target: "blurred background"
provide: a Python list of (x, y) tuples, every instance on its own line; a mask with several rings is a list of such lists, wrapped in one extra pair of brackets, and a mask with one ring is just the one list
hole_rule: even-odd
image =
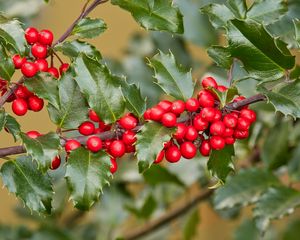
[[(208, 182), (208, 174), (205, 170), (206, 159), (200, 157), (191, 161), (182, 161), (178, 164), (165, 167), (154, 167), (147, 175), (139, 176), (135, 161), (129, 157), (121, 162), (119, 169), (110, 188), (106, 188), (100, 202), (88, 213), (77, 211), (68, 200), (68, 195), (63, 176), (63, 168), (50, 175), (57, 180), (55, 188), (56, 195), (54, 203), (55, 211), (52, 216), (38, 216), (30, 212), (11, 194), (4, 187), (0, 191), (0, 197), (2, 206), (0, 212), (0, 239), (79, 239), (92, 240), (113, 239), (140, 227), (150, 219), (156, 219), (170, 207), (175, 208), (193, 197), (199, 191), (199, 185), (206, 190)], [(103, 19), (108, 24), (108, 30), (99, 37), (89, 42), (97, 47), (105, 58), (105, 61), (114, 72), (128, 76), (128, 80), (139, 84), (144, 95), (148, 97), (149, 107), (164, 97), (160, 91), (152, 82), (152, 71), (147, 65), (146, 57), (150, 57), (157, 53), (157, 49), (167, 52), (170, 48), (185, 69), (193, 68), (193, 75), (196, 80), (205, 75), (214, 75), (220, 83), (226, 84), (227, 73), (214, 65), (207, 55), (205, 48), (213, 43), (224, 42), (222, 34), (217, 33), (210, 24), (206, 16), (200, 14), (198, 9), (209, 2), (225, 2), (221, 1), (195, 1), (191, 0), (181, 1), (175, 1), (183, 12), (190, 16), (185, 20), (186, 30), (184, 37), (172, 36), (165, 33), (152, 32), (148, 33), (139, 27), (130, 14), (109, 3), (101, 5), (89, 16)], [(201, 240), (220, 239), (260, 239), (250, 218), (251, 207), (242, 211), (238, 208), (217, 212), (213, 210), (210, 201), (199, 205), (168, 225), (142, 239), (197, 239)], [(19, 17), (28, 24), (39, 29), (51, 29), (58, 38), (78, 15), (85, 1), (77, 0), (52, 0), (46, 5), (40, 0), (0, 0), (0, 10), (11, 16)], [(261, 129), (266, 125), (272, 129), (276, 123), (269, 120), (275, 118), (271, 108), (263, 103), (255, 107), (261, 109), (260, 121), (254, 128), (255, 135), (246, 142), (239, 143), (237, 159), (242, 162), (249, 156)], [(22, 126), (22, 132), (34, 130), (44, 133), (55, 130), (55, 126), (50, 122), (46, 110), (38, 113), (29, 113), (24, 117), (16, 118)], [(274, 228), (267, 233), (264, 239), (282, 239), (281, 235), (276, 235), (277, 230), (286, 229), (286, 221), (277, 221)], [(250, 79), (247, 83), (239, 82), (239, 87), (244, 95), (249, 96), (254, 94), (255, 81)], [(0, 135), (0, 148), (15, 145), (12, 138), (3, 131)], [(242, 78), (244, 73), (241, 67), (237, 64), (234, 74), (235, 79)], [(6, 104), (5, 109), (10, 112), (10, 104)], [(289, 219), (296, 219), (298, 214), (294, 214)], [(192, 27), (198, 24), (198, 28)], [(163, 180), (162, 175), (166, 176)]]

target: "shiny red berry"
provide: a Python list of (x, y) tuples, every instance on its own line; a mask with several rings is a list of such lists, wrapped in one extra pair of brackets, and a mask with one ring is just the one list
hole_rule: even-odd
[(219, 109), (215, 109), (215, 114), (214, 121), (220, 121), (222, 118), (222, 113)]
[(223, 137), (229, 137), (233, 136), (234, 132), (234, 129), (230, 128), (226, 128), (223, 134)]
[(21, 57), (21, 56), (17, 54), (13, 56), (12, 59), (14, 65), (16, 69), (20, 69), (25, 62), (26, 62), (26, 58), (25, 57)]
[(250, 128), (251, 122), (248, 120), (242, 117), (240, 117), (239, 119), (238, 117), (237, 129), (242, 131), (246, 131)]
[(68, 140), (65, 144), (65, 151), (68, 153), (80, 147), (81, 146), (80, 142), (76, 141), (78, 140), (70, 139), (72, 140)]
[(200, 112), (200, 114), (199, 114), (202, 119), (206, 121), (210, 122), (214, 121), (215, 117), (215, 109), (211, 107), (207, 107), (203, 108)]
[(158, 163), (162, 162), (162, 161), (164, 158), (165, 154), (165, 150), (163, 150), (159, 152), (154, 162), (154, 164), (158, 164)]
[(246, 130), (246, 131), (239, 130), (235, 130), (234, 133), (234, 137), (237, 139), (244, 139), (248, 138), (249, 134), (249, 131)]
[(207, 140), (203, 140), (201, 143), (200, 148), (199, 146), (199, 150), (201, 154), (201, 155), (205, 156), (209, 156), (211, 151), (211, 149), (210, 142)]
[(59, 168), (60, 164), (61, 164), (61, 160), (60, 156), (56, 156), (52, 161), (51, 164), (51, 169), (53, 170), (57, 170), (55, 169)]
[(255, 122), (256, 120), (256, 115), (255, 111), (254, 111), (250, 109), (242, 109), (240, 112), (240, 117), (246, 119), (251, 123)]
[(218, 91), (221, 92), (226, 92), (228, 88), (222, 85), (219, 85), (217, 88)]
[(70, 65), (68, 63), (64, 63), (60, 65), (62, 66), (59, 67), (60, 76), (61, 75), (68, 70)]
[(160, 121), (162, 117), (165, 112), (166, 111), (162, 110), (164, 109), (158, 106), (154, 106), (156, 107), (151, 108), (150, 117), (151, 120), (156, 121)]
[(30, 27), (26, 29), (25, 32), (25, 38), (28, 44), (33, 44), (37, 42), (38, 40), (38, 36), (39, 34), (37, 29), (32, 27)]
[(40, 136), (42, 135), (37, 131), (29, 131), (25, 134), (30, 138), (35, 139), (39, 137)]
[(160, 107), (166, 112), (167, 112), (171, 111), (172, 104), (173, 103), (167, 100), (164, 100), (158, 103), (159, 108)]
[(47, 72), (51, 74), (54, 78), (58, 79), (59, 77), (59, 73), (58, 69), (54, 67), (50, 67)]
[(45, 59), (47, 56), (47, 48), (46, 46), (39, 43), (36, 43), (32, 46), (31, 51), (33, 56), (38, 59)]
[(127, 115), (119, 119), (119, 123), (121, 127), (127, 130), (131, 130), (135, 128), (137, 126), (138, 122), (136, 118), (130, 115)]
[(178, 123), (177, 125), (176, 123), (177, 128), (176, 131), (173, 135), (174, 138), (178, 140), (182, 140), (184, 137), (187, 130), (187, 128), (185, 124), (183, 123)]
[(117, 163), (116, 158), (110, 158), (111, 165), (110, 166), (110, 172), (113, 174), (117, 171), (118, 167)]
[(185, 103), (181, 100), (177, 100), (173, 102), (171, 108), (171, 110), (174, 114), (179, 115), (185, 111)]
[(109, 150), (109, 151), (112, 156), (116, 158), (121, 157), (124, 155), (126, 150), (125, 145), (123, 142), (124, 141), (118, 140), (114, 140), (111, 144)]
[(122, 140), (125, 144), (130, 145), (134, 144), (135, 143), (137, 139), (136, 137), (136, 133), (135, 133), (132, 131), (128, 130), (124, 132), (122, 136)]
[(165, 157), (168, 162), (173, 163), (177, 162), (179, 161), (181, 157), (181, 153), (179, 149), (176, 145), (174, 145), (170, 146), (170, 147), (166, 149), (165, 153)]
[(235, 115), (231, 114), (228, 114), (224, 116), (223, 121), (223, 122), (227, 128), (235, 128), (237, 125), (238, 120)]
[(53, 41), (53, 33), (51, 31), (47, 30), (41, 30), (38, 35), (38, 39), (39, 43), (42, 43), (40, 44), (51, 46)]
[(28, 110), (28, 106), (26, 101), (24, 99), (18, 98), (20, 99), (15, 99), (12, 104), (12, 110), (16, 115), (21, 116), (25, 115), (26, 114)]
[(210, 139), (210, 144), (212, 149), (219, 150), (223, 149), (225, 146), (225, 141), (223, 137), (219, 136), (212, 136)]
[(231, 137), (227, 137), (225, 138), (225, 142), (227, 145), (231, 145), (235, 143), (235, 138)]
[(217, 122), (213, 122), (210, 127), (210, 131), (211, 135), (217, 135), (222, 136), (224, 134), (226, 126), (225, 128), (225, 126), (223, 122), (221, 121), (215, 121)]
[(88, 121), (86, 121), (82, 123), (79, 127), (79, 133), (83, 135), (90, 135), (94, 133), (95, 128), (94, 124)]
[(177, 118), (175, 114), (170, 112), (163, 114), (161, 121), (164, 126), (167, 127), (174, 127), (176, 124)]
[(198, 97), (199, 105), (202, 107), (214, 107), (215, 101), (215, 99), (212, 93), (207, 90), (203, 90), (199, 92)]
[(207, 129), (209, 125), (209, 122), (205, 120), (199, 115), (197, 115), (193, 120), (193, 126), (194, 126), (196, 130), (201, 131), (203, 131)]
[(96, 122), (100, 122), (101, 120), (97, 114), (94, 110), (90, 109), (89, 112), (89, 116), (90, 120)]
[(35, 63), (30, 62), (26, 62), (22, 65), (21, 70), (22, 74), (26, 77), (30, 78), (34, 76), (35, 76), (38, 71), (38, 68)]
[(145, 121), (150, 120), (151, 120), (151, 109), (147, 109), (144, 113), (143, 116), (144, 120), (147, 120)]
[(48, 70), (48, 63), (46, 59), (39, 59), (34, 62), (36, 65), (39, 71), (43, 72), (47, 72)]
[(190, 112), (196, 112), (199, 108), (199, 103), (197, 99), (195, 98), (191, 98), (187, 100), (185, 106), (186, 110)]
[(19, 85), (15, 92), (15, 96), (18, 98), (23, 98), (25, 99), (33, 95), (33, 93), (32, 93), (23, 85)]
[(102, 141), (99, 137), (95, 136), (90, 136), (92, 137), (89, 137), (86, 143), (87, 148), (91, 151), (93, 152), (97, 152), (101, 150), (102, 148)]
[(214, 87), (212, 88), (217, 88), (218, 86), (216, 80), (212, 77), (207, 77), (203, 79), (201, 83), (202, 83), (203, 88)]
[(36, 112), (41, 111), (43, 109), (44, 103), (43, 99), (40, 98), (36, 96), (31, 96), (30, 98), (29, 96), (28, 103), (28, 108), (33, 111)]
[(191, 159), (195, 157), (197, 152), (197, 149), (195, 145), (191, 142), (187, 141), (180, 145), (180, 151), (183, 157), (187, 159)]
[(188, 126), (186, 131), (185, 138), (185, 139), (189, 141), (193, 141), (197, 139), (198, 137), (198, 131), (194, 128), (196, 127), (190, 126)]

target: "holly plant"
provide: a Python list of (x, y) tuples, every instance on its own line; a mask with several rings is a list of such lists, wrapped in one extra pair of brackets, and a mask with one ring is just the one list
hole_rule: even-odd
[[(300, 2), (296, 0), (210, 0), (206, 1), (180, 0), (86, 0), (77, 18), (60, 37), (54, 36), (50, 28), (40, 29), (28, 24), (33, 13), (13, 13), (8, 9), (19, 2), (1, 3), (3, 11), (0, 16), (0, 108), (0, 129), (13, 137), (17, 145), (0, 149), (0, 156), (3, 160), (0, 172), (4, 186), (24, 203), (25, 209), (19, 208), (19, 212), (40, 222), (40, 229), (34, 232), (28, 228), (11, 229), (3, 225), (0, 229), (5, 239), (43, 239), (102, 239), (137, 239), (150, 234), (156, 239), (166, 239), (171, 229), (165, 228), (172, 220), (186, 218), (180, 239), (191, 239), (195, 236), (200, 217), (197, 208), (200, 202), (208, 200), (218, 215), (229, 218), (247, 216), (247, 220), (238, 227), (234, 239), (258, 239), (262, 236), (272, 239), (296, 239), (299, 234), (299, 221), (292, 215), (288, 226), (282, 230), (272, 228), (273, 220), (293, 213), (300, 204), (299, 180), (300, 179), (300, 68), (297, 64), (300, 42)], [(123, 60), (105, 58), (90, 41), (106, 33), (107, 26), (103, 19), (88, 16), (92, 11), (105, 4), (115, 5), (128, 12), (145, 31), (132, 37)], [(56, 127), (56, 131), (40, 133), (36, 128), (24, 133), (18, 121), (30, 111), (37, 112), (46, 108), (50, 120)], [(98, 216), (85, 227), (78, 227), (77, 222), (89, 210)], [(68, 199), (78, 211), (61, 224), (59, 220), (64, 214)], [(121, 228), (130, 216), (146, 222), (131, 224), (127, 229)], [(204, 60), (202, 51), (200, 59), (195, 56), (201, 46), (212, 60)], [(243, 214), (243, 208), (252, 205), (252, 214)], [(177, 200), (188, 194), (188, 200), (182, 204), (176, 204)], [(47, 3), (34, 2), (38, 9)], [(51, 219), (48, 223), (40, 218)], [(125, 27), (119, 22), (120, 30)], [(165, 231), (156, 232), (160, 227)]]

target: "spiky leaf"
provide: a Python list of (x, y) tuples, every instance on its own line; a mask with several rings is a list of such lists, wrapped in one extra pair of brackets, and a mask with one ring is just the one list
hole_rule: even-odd
[(71, 35), (73, 35), (79, 38), (94, 38), (101, 34), (102, 33), (107, 29), (107, 26), (105, 22), (101, 19), (95, 19), (87, 18), (83, 18), (75, 25), (72, 31)]

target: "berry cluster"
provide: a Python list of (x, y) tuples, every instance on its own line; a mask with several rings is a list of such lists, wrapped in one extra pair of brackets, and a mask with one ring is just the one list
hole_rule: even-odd
[[(30, 27), (25, 30), (25, 38), (28, 44), (31, 46), (29, 56), (23, 57), (17, 54), (12, 57), (12, 60), (16, 69), (20, 69), (23, 75), (28, 78), (34, 77), (38, 72), (47, 72), (57, 79), (64, 72), (68, 70), (69, 64), (61, 62), (59, 70), (53, 66), (53, 62), (52, 59), (50, 68), (47, 60), (48, 54), (53, 52), (51, 47), (53, 40), (53, 33), (48, 30), (42, 30), (39, 32), (36, 28)], [(26, 114), (29, 109), (36, 112), (42, 110), (44, 103), (42, 99), (36, 96), (32, 93), (24, 86), (20, 84), (14, 94), (11, 95), (7, 101), (9, 102), (13, 101), (12, 108), (13, 112), (18, 116), (22, 116)], [(4, 95), (7, 90), (7, 83), (5, 80), (5, 87), (3, 86), (3, 82), (0, 83), (1, 87), (1, 94)]]
[[(229, 112), (225, 112), (220, 109), (220, 101), (212, 89), (222, 92), (227, 91), (226, 87), (216, 83), (215, 79), (211, 77), (206, 77), (202, 82), (203, 90), (200, 91), (197, 98), (191, 98), (186, 101), (178, 100), (171, 102), (166, 100), (162, 101), (152, 108), (147, 110), (144, 115), (144, 119), (159, 122), (166, 127), (176, 127), (177, 129), (171, 140), (165, 144), (163, 148), (156, 158), (155, 163), (161, 162), (164, 158), (170, 163), (178, 162), (182, 156), (187, 159), (191, 159), (195, 157), (198, 149), (203, 156), (209, 156), (212, 150), (222, 150), (227, 145), (235, 144), (236, 139), (246, 139), (249, 135), (249, 129), (251, 125), (256, 119), (256, 113), (247, 106), (240, 109)], [(242, 96), (238, 96), (232, 101), (237, 102), (246, 98)]]

